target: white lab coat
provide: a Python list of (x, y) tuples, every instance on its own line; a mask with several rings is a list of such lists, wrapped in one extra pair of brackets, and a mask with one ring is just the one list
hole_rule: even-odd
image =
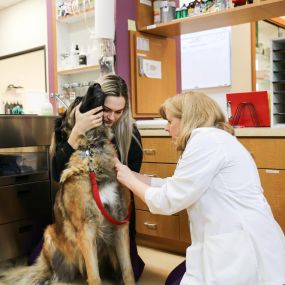
[(270, 208), (264, 196), (256, 166), (250, 154), (235, 137), (224, 131), (216, 128), (198, 128), (193, 131), (173, 176), (165, 179), (153, 178), (150, 187), (146, 190), (145, 197), (146, 202), (151, 212), (157, 214), (170, 215), (187, 208), (190, 224), (192, 244), (186, 251), (186, 272), (181, 282), (184, 285), (280, 285), (285, 284), (285, 240), (283, 232), (274, 219)]

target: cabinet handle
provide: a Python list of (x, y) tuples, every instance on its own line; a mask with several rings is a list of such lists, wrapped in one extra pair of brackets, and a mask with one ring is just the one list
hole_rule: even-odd
[(148, 155), (155, 155), (156, 151), (155, 149), (143, 149), (143, 152)]
[(152, 223), (144, 222), (144, 224), (147, 228), (155, 230), (157, 229), (157, 224)]

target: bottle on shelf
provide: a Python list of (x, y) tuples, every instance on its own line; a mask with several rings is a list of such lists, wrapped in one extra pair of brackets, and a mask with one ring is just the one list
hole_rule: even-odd
[(73, 46), (70, 52), (70, 66), (71, 68), (75, 68), (79, 66), (79, 55), (80, 53), (78, 44), (76, 44), (74, 49), (73, 50)]
[(186, 4), (182, 4), (184, 5), (181, 7), (181, 18), (184, 18), (188, 16), (188, 10)]
[(188, 16), (192, 16), (194, 12), (195, 2), (195, 0), (191, 0), (193, 1), (190, 1), (187, 7), (188, 11)]
[(82, 49), (79, 55), (79, 66), (86, 66), (87, 64), (87, 57), (84, 51)]
[(166, 5), (168, 1), (155, 0), (153, 3), (154, 20), (154, 24), (160, 23), (161, 21), (160, 8), (164, 6), (162, 5)]

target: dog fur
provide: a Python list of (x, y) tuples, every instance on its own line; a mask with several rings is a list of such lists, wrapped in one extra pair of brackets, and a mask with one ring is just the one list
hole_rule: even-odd
[[(116, 283), (131, 285), (135, 284), (130, 257), (128, 223), (116, 226), (107, 221), (98, 208), (93, 197), (91, 183), (89, 177), (89, 156), (83, 157), (88, 145), (93, 144), (93, 165), (97, 178), (101, 200), (109, 214), (118, 220), (122, 220), (127, 214), (130, 197), (129, 191), (117, 183), (113, 159), (116, 154), (114, 147), (110, 142), (111, 136), (111, 130), (103, 125), (87, 132), (84, 137), (82, 135), (79, 149), (73, 153), (66, 168), (61, 175), (60, 188), (57, 193), (54, 207), (55, 223), (47, 227), (44, 234), (44, 242), (42, 250), (36, 262), (33, 266), (15, 269), (8, 272), (0, 279), (4, 284), (23, 285), (34, 285), (63, 284), (57, 282), (72, 282), (80, 275), (86, 277), (89, 285), (101, 285), (100, 275), (107, 273), (107, 275), (118, 276)], [(79, 98), (70, 106), (61, 119), (57, 121), (52, 147), (59, 146), (62, 141), (66, 141), (75, 123), (75, 107), (80, 103)], [(98, 84), (91, 87), (81, 101), (80, 111), (85, 112), (95, 107), (102, 105), (104, 101), (104, 94)]]

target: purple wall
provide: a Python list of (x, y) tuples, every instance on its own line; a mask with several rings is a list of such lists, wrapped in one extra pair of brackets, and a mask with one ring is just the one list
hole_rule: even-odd
[(128, 19), (135, 20), (136, 18), (136, 0), (116, 0), (116, 37), (115, 41), (116, 49), (116, 73), (122, 77), (127, 83), (130, 89), (130, 55), (129, 44), (128, 23)]
[[(48, 71), (49, 93), (55, 93), (54, 78), (54, 71), (55, 73), (54, 66), (54, 61), (55, 55), (53, 45), (53, 26), (52, 11), (53, 7), (52, 5), (52, 1), (48, 0), (46, 0), (47, 14), (47, 43), (48, 63)], [(54, 109), (54, 113), (56, 113), (56, 106), (55, 97), (49, 99), (52, 104)]]

